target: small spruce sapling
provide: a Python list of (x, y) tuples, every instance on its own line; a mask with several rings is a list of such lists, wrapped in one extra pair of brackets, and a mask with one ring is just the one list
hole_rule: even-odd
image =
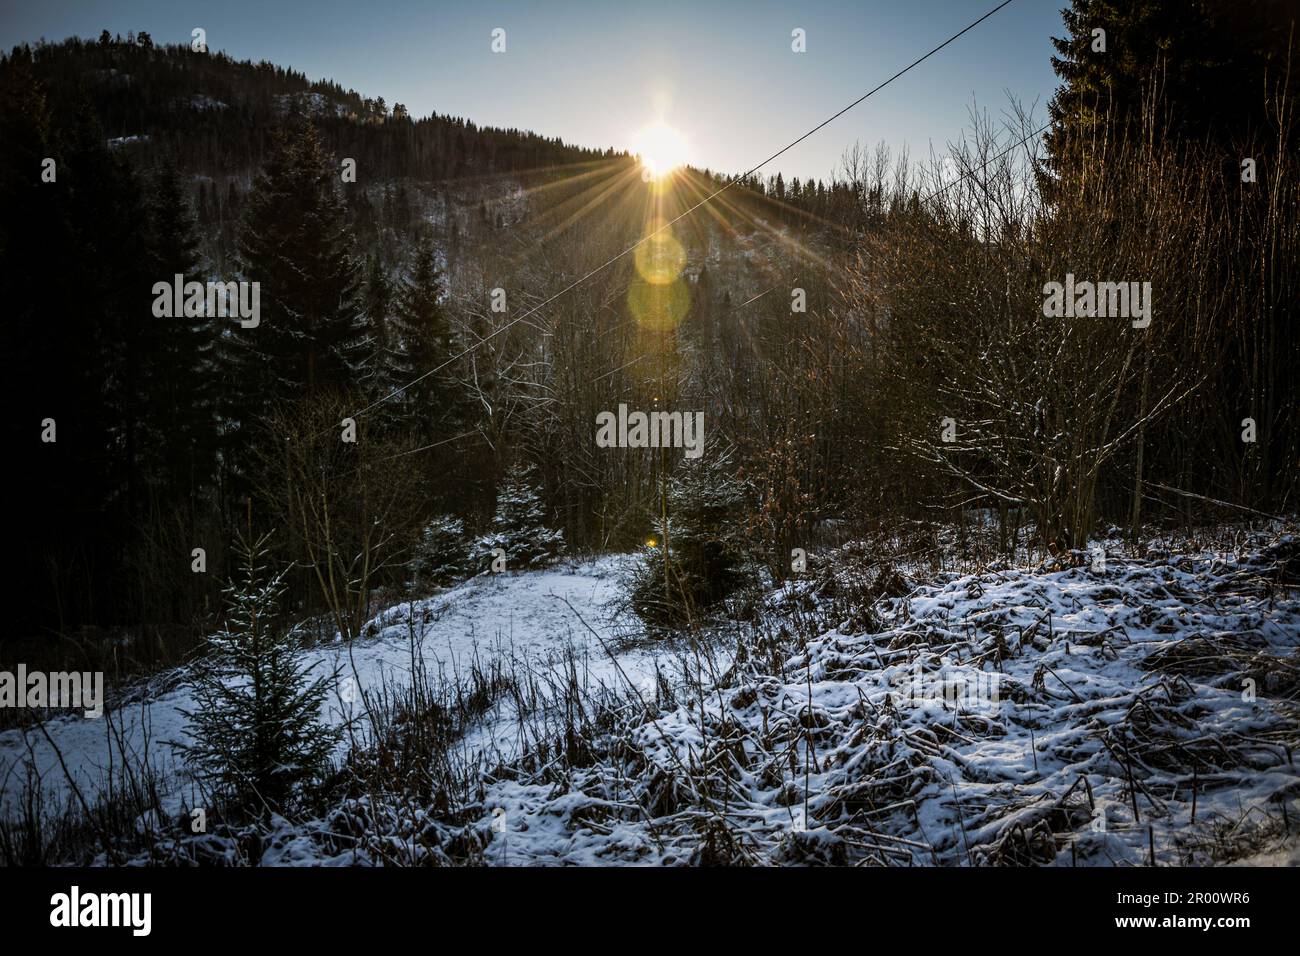
[(324, 676), (312, 677), (301, 656), (302, 644), (297, 631), (281, 626), (278, 605), (285, 591), (285, 571), (268, 572), (267, 535), (251, 542), (241, 535), (237, 549), (242, 562), (238, 575), (225, 589), (228, 607), (224, 626), (207, 641), (207, 654), (198, 663), (190, 683), (196, 707), (184, 712), (193, 743), (179, 745), (185, 762), (197, 776), (252, 811), (280, 810), (327, 771), (338, 733), (322, 723), (321, 710), (330, 685)]
[(531, 468), (514, 464), (507, 471), (498, 495), (495, 515), (491, 532), (477, 541), (473, 557), (480, 568), (489, 567), (496, 549), (504, 550), (508, 570), (518, 570), (544, 567), (558, 558), (565, 548), (562, 531), (547, 527), (541, 498), (531, 479)]
[(462, 520), (454, 515), (438, 515), (431, 519), (422, 530), (410, 566), (417, 579), (437, 585), (447, 585), (468, 576), (472, 571), (468, 545)]

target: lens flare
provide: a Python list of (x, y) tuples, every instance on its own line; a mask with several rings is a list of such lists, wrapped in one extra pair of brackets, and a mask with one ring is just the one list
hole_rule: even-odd
[(687, 259), (685, 250), (662, 220), (654, 219), (647, 230), (647, 236), (634, 252), (634, 259), (638, 272), (647, 282), (657, 285), (665, 285), (678, 279)]
[(628, 295), (629, 308), (633, 317), (644, 330), (655, 332), (666, 332), (676, 329), (687, 315), (690, 305), (690, 292), (685, 282), (679, 279), (667, 284), (658, 284), (636, 279), (630, 285)]

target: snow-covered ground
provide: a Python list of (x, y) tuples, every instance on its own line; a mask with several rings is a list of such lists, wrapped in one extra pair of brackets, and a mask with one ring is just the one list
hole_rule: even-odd
[[(305, 651), (309, 663), (335, 677), (335, 690), (326, 708), (327, 721), (339, 727), (353, 720), (359, 736), (366, 716), (360, 693), (410, 682), (412, 618), (426, 672), (453, 678), (475, 660), (483, 664), (496, 658), (541, 674), (573, 653), (592, 689), (619, 678), (608, 652), (576, 616), (580, 615), (614, 651), (614, 638), (624, 624), (609, 605), (619, 593), (618, 572), (626, 558), (608, 557), (584, 563), (565, 563), (543, 571), (480, 576), (430, 598), (380, 612), (350, 654), (341, 642)], [(30, 760), (48, 791), (65, 795), (69, 787), (58, 756), (86, 795), (94, 793), (123, 759), (148, 761), (168, 784), (168, 810), (178, 810), (192, 793), (169, 741), (188, 741), (183, 711), (193, 708), (193, 699), (183, 683), (183, 671), (161, 676), (101, 720), (62, 715), (45, 723), (50, 740), (38, 728), (0, 732), (0, 812), (7, 812), (21, 795), (26, 763)], [(640, 675), (653, 664), (643, 652), (625, 651), (618, 655), (625, 672)]]
[[(846, 618), (800, 648), (778, 642), (779, 667), (750, 658), (696, 701), (638, 721), (594, 768), (571, 772), (567, 788), (525, 779), (500, 780), (486, 790), (494, 828), (482, 855), (488, 863), (806, 863), (1096, 865), (1213, 863), (1237, 858), (1283, 866), (1296, 862), (1293, 831), (1300, 816), (1298, 673), (1300, 638), (1294, 543), (1283, 542), (1282, 551), (1246, 553), (1229, 563), (1217, 554), (1109, 560), (1103, 571), (1084, 566), (1040, 573), (1010, 568), (969, 575), (949, 574), (879, 603), (876, 622)], [(832, 603), (831, 590), (806, 581), (772, 595), (772, 623)]]
[[(635, 629), (612, 613), (626, 557), (476, 579), (429, 599), (388, 609), (353, 649), (356, 679), (366, 691), (409, 681), (413, 630), (427, 671), (456, 679), (494, 659), (542, 689), (542, 706), (520, 713), (503, 693), (451, 744), (470, 786), (429, 798), (399, 793), (348, 797), (318, 820), (276, 820), (262, 836), (262, 865), (466, 862), (494, 865), (739, 863), (960, 865), (1296, 864), (1300, 819), (1300, 546), (1290, 538), (1258, 533), (1235, 553), (1153, 551), (1134, 557), (1109, 546), (1105, 565), (1062, 561), (1036, 568), (998, 566), (975, 573), (931, 572), (849, 551), (820, 559), (804, 577), (767, 593), (753, 621), (720, 640), (728, 651), (617, 640)], [(176, 807), (189, 786), (164, 741), (182, 736), (186, 691), (177, 685), (114, 714), (128, 747), (163, 769)], [(107, 722), (64, 717), (46, 725), (69, 767), (90, 787), (123, 757), (108, 745)], [(57, 757), (38, 731), (0, 734), (0, 776), (9, 802), (29, 753), (51, 789), (66, 788)], [(362, 716), (343, 689), (354, 670), (346, 649), (337, 644), (308, 652), (344, 682), (328, 716), (336, 725)], [(236, 860), (236, 837), (208, 835), (204, 854)]]

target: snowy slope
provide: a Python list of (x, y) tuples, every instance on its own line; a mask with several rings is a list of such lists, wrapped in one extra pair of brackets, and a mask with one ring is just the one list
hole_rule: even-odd
[[(1104, 569), (1062, 561), (1045, 568), (998, 567), (977, 573), (936, 573), (836, 555), (804, 578), (767, 593), (752, 627), (736, 629), (733, 651), (612, 645), (620, 626), (606, 605), (619, 594), (620, 558), (474, 581), (375, 618), (374, 634), (353, 648), (357, 675), (366, 690), (408, 679), (412, 612), (426, 666), (461, 675), (473, 659), (505, 661), (513, 673), (561, 691), (523, 715), (503, 694), (452, 745), (473, 782), (457, 795), (354, 795), (313, 821), (276, 819), (262, 837), (261, 865), (446, 864), (530, 865), (837, 864), (902, 865), (1096, 865), (1245, 863), (1295, 866), (1300, 800), (1300, 547), (1290, 538), (1258, 534), (1235, 554), (1111, 553)], [(128, 748), (142, 749), (151, 723), (154, 760), (165, 765), (170, 752), (155, 742), (180, 733), (184, 691), (172, 690), (130, 714)], [(61, 719), (49, 728), (70, 766), (105, 767), (111, 757), (102, 722)], [(56, 759), (37, 732), (26, 737), (50, 787), (62, 786)], [(202, 856), (236, 860), (238, 836), (208, 834)], [(0, 767), (13, 770), (27, 744), (12, 732), (0, 736)], [(347, 654), (338, 645), (310, 652), (324, 665), (351, 674)], [(340, 699), (330, 710), (336, 724), (361, 715)], [(173, 773), (175, 801), (184, 796), (184, 774)]]
[[(797, 863), (1110, 865), (1212, 863), (1248, 855), (1258, 862), (1293, 863), (1285, 821), (1300, 819), (1299, 599), (1276, 556), (1254, 550), (1228, 565), (1215, 554), (1144, 560), (1112, 559), (1104, 572), (1078, 566), (1046, 573), (1009, 569), (971, 575), (951, 574), (880, 604), (878, 626), (864, 627), (847, 619), (799, 647), (776, 642), (777, 666), (750, 658), (699, 700), (628, 722), (594, 768), (572, 771), (564, 787), (526, 776), (492, 783), (483, 804), (495, 813), (485, 863)], [(774, 595), (770, 612), (792, 619), (796, 609), (828, 603), (814, 585), (800, 583)]]
[[(341, 642), (305, 652), (309, 663), (335, 676), (336, 690), (327, 706), (327, 720), (337, 726), (365, 719), (358, 692), (410, 682), (412, 619), (427, 671), (453, 676), (474, 659), (507, 658), (541, 671), (571, 650), (586, 664), (593, 687), (615, 672), (608, 654), (575, 615), (575, 610), (608, 641), (619, 625), (607, 605), (618, 593), (618, 571), (624, 559), (615, 557), (579, 564), (562, 564), (548, 570), (477, 577), (434, 597), (379, 613), (349, 656)], [(46, 723), (52, 746), (39, 729), (0, 732), (0, 811), (7, 811), (20, 796), (28, 759), (46, 787), (59, 794), (68, 790), (58, 753), (85, 793), (92, 794), (124, 757), (145, 759), (172, 782), (169, 810), (179, 808), (189, 793), (169, 741), (188, 741), (182, 711), (193, 708), (192, 697), (183, 685), (183, 673), (175, 671), (152, 682), (151, 688), (99, 720), (60, 716)], [(636, 670), (637, 653), (628, 653), (627, 666)]]

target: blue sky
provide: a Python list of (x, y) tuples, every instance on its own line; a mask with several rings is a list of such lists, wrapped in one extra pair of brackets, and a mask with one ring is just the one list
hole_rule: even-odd
[[(451, 113), (488, 125), (520, 127), (590, 146), (629, 148), (642, 127), (659, 119), (683, 133), (692, 164), (729, 172), (741, 171), (768, 156), (996, 5), (997, 0), (805, 0), (801, 2), (678, 0), (552, 0), (372, 0), (189, 2), (185, 0), (0, 0), (0, 45), (7, 49), (20, 42), (147, 29), (157, 42), (187, 42), (194, 26), (206, 29), (209, 45), (239, 58), (267, 59), (409, 107), (414, 114)], [(973, 104), (998, 116), (1012, 96), (1044, 112), (1056, 82), (1050, 66), (1050, 36), (1062, 34), (1059, 0), (1018, 0), (764, 170), (827, 177), (853, 140), (909, 148), (914, 159), (959, 137)], [(807, 53), (791, 52), (791, 30), (806, 30)], [(506, 30), (506, 53), (491, 52), (491, 31)]]

